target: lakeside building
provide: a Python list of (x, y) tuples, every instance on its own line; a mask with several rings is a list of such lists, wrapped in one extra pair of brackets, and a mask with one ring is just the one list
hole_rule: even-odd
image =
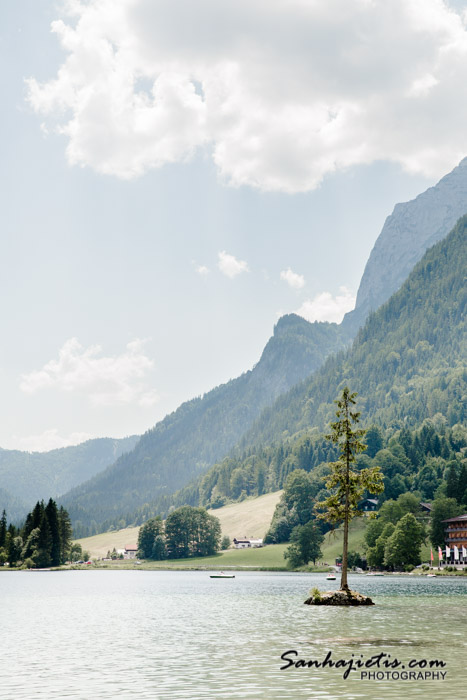
[(234, 538), (233, 541), (234, 546), (238, 549), (245, 548), (252, 548), (263, 547), (263, 539), (255, 538), (250, 538), (238, 539)]
[(358, 505), (358, 509), (362, 511), (365, 515), (377, 511), (379, 503), (379, 499), (375, 498), (364, 498)]
[(445, 548), (443, 553), (444, 559), (448, 564), (467, 564), (467, 514), (461, 515), (441, 521), (445, 524)]

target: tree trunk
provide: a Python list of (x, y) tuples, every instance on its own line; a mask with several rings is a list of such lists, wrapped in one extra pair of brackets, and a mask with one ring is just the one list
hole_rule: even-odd
[[(349, 589), (347, 579), (348, 542), (349, 520), (349, 495), (350, 485), (349, 481), (350, 465), (349, 442), (349, 427), (347, 431), (346, 458), (346, 480), (345, 503), (344, 533), (343, 542), (342, 568), (341, 575), (341, 584), (340, 589), (347, 592)], [(346, 418), (348, 422), (348, 408), (346, 405)]]
[(344, 527), (343, 550), (342, 561), (341, 582), (340, 589), (345, 591), (349, 590), (347, 579), (347, 570), (348, 548), (348, 533), (349, 529), (348, 510), (348, 495), (346, 492), (346, 513), (344, 521)]

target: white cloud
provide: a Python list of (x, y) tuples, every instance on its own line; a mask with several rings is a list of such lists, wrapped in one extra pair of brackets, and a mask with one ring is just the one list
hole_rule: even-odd
[(226, 251), (221, 251), (218, 255), (218, 267), (222, 273), (230, 278), (233, 278), (242, 273), (248, 271), (248, 265), (246, 261), (239, 260), (232, 255), (227, 253)]
[(199, 265), (201, 266), (197, 266), (196, 270), (198, 274), (202, 276), (206, 276), (208, 275), (210, 271), (208, 267), (203, 265)]
[(28, 80), (29, 100), (35, 111), (50, 117), (68, 140), (67, 161), (123, 178), (131, 178), (165, 164), (184, 160), (207, 144), (221, 176), (227, 183), (294, 193), (316, 188), (327, 173), (384, 159), (401, 164), (406, 170), (438, 177), (467, 154), (467, 41), (466, 20), (441, 0), (288, 0), (239, 2), (235, 0), (181, 0), (175, 3), (168, 0), (70, 0), (71, 15), (51, 24), (67, 55), (54, 80), (41, 84), (34, 79)]
[(330, 292), (323, 292), (317, 295), (312, 299), (306, 300), (296, 312), (299, 315), (311, 322), (316, 321), (326, 321), (340, 323), (344, 315), (355, 307), (356, 298), (346, 287), (340, 287), (339, 292), (334, 298)]
[(289, 286), (295, 289), (302, 289), (305, 285), (305, 280), (304, 276), (299, 274), (292, 271), (290, 267), (286, 271), (281, 271), (280, 276), (281, 279), (289, 284)]
[(144, 379), (155, 363), (143, 353), (144, 341), (137, 339), (127, 344), (126, 351), (116, 356), (101, 356), (102, 348), (98, 345), (83, 348), (75, 337), (65, 342), (58, 355), (58, 359), (50, 360), (40, 369), (21, 376), (20, 388), (25, 393), (32, 394), (45, 389), (55, 388), (65, 392), (74, 392), (86, 395), (94, 405), (121, 405), (135, 403), (144, 406), (151, 406), (158, 400), (155, 392), (147, 389)]
[(325, 3), (306, 0), (251, 0), (240, 4), (237, 0), (182, 0), (176, 3), (165, 0), (70, 0), (70, 19), (59, 19), (51, 25), (68, 55), (54, 79), (42, 84), (31, 78), (28, 82), (30, 103), (37, 112), (49, 116), (68, 139), (67, 154), (69, 162), (123, 178), (132, 178), (153, 168), (189, 158), (197, 148), (209, 144), (220, 173), (227, 183), (290, 192), (305, 191), (317, 187), (326, 174), (352, 166), (384, 159), (400, 163), (406, 170), (440, 176), (467, 153), (467, 59), (467, 36), (465, 19), (439, 0), (329, 0)]
[(15, 435), (11, 438), (11, 447), (5, 447), (8, 449), (17, 449), (22, 451), (35, 452), (46, 452), (52, 450), (79, 444), (94, 437), (91, 434), (82, 432), (76, 432), (72, 433), (66, 437), (60, 436), (57, 428), (46, 430), (40, 434), (23, 437)]

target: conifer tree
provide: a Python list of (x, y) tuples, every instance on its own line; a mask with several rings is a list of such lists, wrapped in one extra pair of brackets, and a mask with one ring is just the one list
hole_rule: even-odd
[(57, 506), (54, 500), (51, 497), (45, 509), (45, 516), (49, 525), (51, 538), (50, 557), (50, 562), (52, 566), (58, 566), (61, 562), (61, 541)]
[(446, 494), (446, 498), (453, 498), (457, 500), (459, 496), (459, 483), (457, 469), (457, 465), (455, 461), (450, 462), (448, 467), (446, 481), (447, 481)]
[(4, 547), (6, 541), (7, 527), (6, 511), (4, 510), (3, 509), (2, 517), (0, 521), (0, 548)]
[(367, 448), (363, 441), (366, 431), (362, 429), (353, 429), (354, 425), (358, 424), (360, 413), (351, 409), (356, 403), (356, 392), (351, 393), (347, 385), (342, 391), (340, 398), (335, 401), (338, 408), (336, 412), (337, 420), (331, 424), (331, 434), (326, 437), (338, 446), (340, 453), (339, 459), (329, 464), (331, 472), (326, 481), (326, 488), (331, 491), (331, 495), (323, 501), (316, 504), (317, 509), (323, 511), (317, 516), (335, 525), (343, 522), (344, 533), (341, 582), (340, 589), (345, 591), (349, 590), (347, 579), (348, 557), (348, 541), (349, 523), (352, 518), (363, 514), (357, 507), (365, 490), (372, 494), (379, 494), (384, 490), (383, 477), (379, 467), (366, 468), (359, 471), (351, 470), (351, 465), (356, 462), (356, 456)]
[(58, 513), (58, 517), (60, 536), (60, 563), (63, 564), (70, 558), (70, 553), (71, 549), (73, 532), (70, 517), (68, 513), (61, 505)]
[(37, 543), (37, 555), (35, 558), (35, 564), (40, 568), (51, 566), (52, 558), (52, 548), (53, 542), (51, 530), (45, 511), (40, 525)]

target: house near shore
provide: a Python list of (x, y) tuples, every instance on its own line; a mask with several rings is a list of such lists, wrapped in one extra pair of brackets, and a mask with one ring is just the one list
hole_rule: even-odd
[(467, 564), (467, 513), (441, 521), (445, 524), (445, 548), (443, 554), (444, 561), (449, 564)]
[(238, 549), (247, 548), (254, 548), (263, 547), (263, 539), (257, 538), (248, 538), (238, 539), (234, 538), (233, 541), (234, 547)]
[(138, 545), (126, 545), (125, 547), (124, 554), (124, 558), (132, 559), (137, 557)]

